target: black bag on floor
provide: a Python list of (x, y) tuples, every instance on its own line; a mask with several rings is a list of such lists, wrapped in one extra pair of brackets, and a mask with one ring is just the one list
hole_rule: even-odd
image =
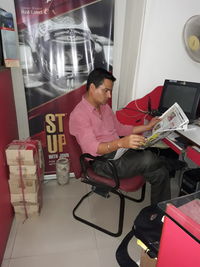
[(117, 249), (116, 254), (116, 258), (118, 263), (120, 267), (138, 267), (137, 263), (132, 259), (130, 257), (128, 253), (128, 245), (130, 241), (133, 237), (134, 236), (139, 239), (148, 247), (149, 251), (147, 252), (149, 256), (153, 258), (157, 256), (162, 229), (163, 224), (162, 222), (163, 212), (156, 206), (158, 205), (152, 205), (142, 209), (138, 215), (135, 220), (131, 231), (126, 235)]

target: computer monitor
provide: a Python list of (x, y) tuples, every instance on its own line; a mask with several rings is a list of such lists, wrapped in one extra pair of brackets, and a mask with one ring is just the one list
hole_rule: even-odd
[(194, 120), (200, 116), (200, 83), (189, 82), (183, 81), (169, 80), (165, 80), (162, 92), (161, 98), (160, 99), (159, 110), (162, 114), (164, 112), (176, 102), (180, 105), (183, 110), (190, 121)]

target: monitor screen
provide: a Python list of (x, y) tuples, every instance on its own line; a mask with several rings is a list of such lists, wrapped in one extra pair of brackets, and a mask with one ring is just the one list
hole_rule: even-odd
[(187, 116), (189, 120), (193, 120), (197, 118), (200, 114), (199, 115), (200, 109), (199, 111), (200, 105), (199, 107), (200, 99), (200, 83), (186, 82), (183, 81), (165, 80), (161, 97), (160, 101), (159, 110), (160, 112), (164, 112), (176, 102), (179, 104)]

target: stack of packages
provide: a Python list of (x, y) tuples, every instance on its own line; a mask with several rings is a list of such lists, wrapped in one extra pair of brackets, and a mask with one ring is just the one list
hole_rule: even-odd
[(43, 169), (44, 163), (43, 161), (41, 143), (37, 140), (27, 140), (23, 141), (15, 140), (7, 146), (6, 153), (7, 163), (9, 166), (9, 183), (11, 198), (11, 202), (14, 208), (15, 214), (19, 214), (23, 215), (27, 218), (35, 214), (39, 214), (42, 204), (42, 184), (44, 173)]

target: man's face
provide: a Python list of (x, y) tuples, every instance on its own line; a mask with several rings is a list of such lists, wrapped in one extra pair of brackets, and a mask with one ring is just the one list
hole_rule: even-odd
[(106, 104), (111, 97), (112, 95), (113, 83), (112, 81), (108, 79), (104, 79), (104, 81), (99, 87), (95, 88), (93, 96), (96, 103), (99, 104)]

